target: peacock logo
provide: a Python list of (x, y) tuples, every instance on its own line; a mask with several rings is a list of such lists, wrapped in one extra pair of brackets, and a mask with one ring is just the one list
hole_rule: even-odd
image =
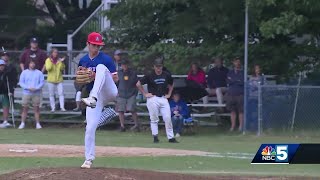
[(275, 156), (276, 154), (275, 148), (274, 148), (271, 146), (266, 146), (262, 151), (261, 155), (266, 156)]

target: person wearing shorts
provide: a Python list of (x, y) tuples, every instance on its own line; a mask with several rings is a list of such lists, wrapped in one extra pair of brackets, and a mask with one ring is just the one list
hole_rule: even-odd
[(119, 80), (118, 83), (118, 92), (119, 94), (117, 98), (117, 109), (119, 113), (119, 117), (120, 123), (121, 124), (120, 131), (123, 132), (125, 131), (125, 127), (124, 122), (125, 118), (124, 113), (128, 111), (129, 112), (131, 112), (135, 125), (130, 129), (139, 131), (140, 130), (136, 111), (136, 98), (138, 91), (136, 85), (137, 81), (138, 83), (138, 78), (137, 74), (133, 69), (129, 68), (129, 62), (127, 59), (123, 59), (121, 66), (121, 70), (118, 71)]
[(9, 108), (10, 107), (9, 100), (9, 96), (6, 94), (0, 94), (0, 99), (2, 107), (3, 108)]
[[(2, 83), (5, 83), (5, 87), (7, 88), (2, 87), (2, 90), (6, 91), (9, 89), (10, 92), (8, 93), (5, 92), (3, 97), (5, 101), (8, 100), (8, 107), (4, 106), (2, 107), (3, 111), (3, 122), (0, 126), (4, 128), (13, 126), (8, 122), (10, 103), (14, 104), (14, 88), (18, 87), (17, 86), (18, 80), (18, 75), (16, 67), (14, 63), (12, 62), (11, 62), (9, 54), (5, 51), (4, 51), (0, 53), (2, 54), (1, 55), (0, 59), (4, 60), (5, 64), (4, 70), (2, 75), (4, 75), (2, 79)], [(7, 79), (8, 76), (8, 83), (6, 83)], [(9, 85), (9, 88), (6, 86)], [(12, 102), (9, 101), (11, 100)], [(9, 97), (10, 95), (10, 99)], [(1, 101), (1, 97), (0, 99)]]
[(44, 85), (44, 77), (43, 73), (39, 70), (35, 69), (35, 62), (32, 60), (30, 60), (29, 67), (30, 68), (25, 70), (21, 73), (19, 83), (23, 90), (22, 104), (23, 108), (21, 118), (21, 123), (18, 129), (24, 129), (25, 127), (25, 122), (26, 120), (29, 107), (30, 103), (33, 106), (34, 110), (34, 116), (36, 123), (36, 129), (41, 129), (42, 127), (40, 124), (40, 102), (42, 97), (41, 96), (42, 89)]
[[(11, 84), (10, 82), (12, 81), (10, 75), (7, 70), (6, 63), (4, 60), (0, 59), (0, 95), (1, 107), (3, 110), (3, 122), (4, 123), (0, 124), (0, 128), (4, 128), (12, 126), (8, 121), (9, 111), (10, 104), (9, 99), (9, 95), (12, 96), (13, 88), (13, 84), (11, 87), (10, 84)], [(8, 89), (10, 90), (8, 93)], [(9, 88), (8, 86), (9, 84)]]
[(243, 108), (244, 88), (244, 73), (241, 69), (241, 63), (240, 58), (235, 58), (233, 61), (234, 69), (229, 71), (227, 76), (228, 86), (227, 96), (226, 100), (227, 104), (227, 108), (231, 111), (231, 126), (230, 131), (234, 131), (236, 124), (237, 112), (239, 117), (239, 125), (238, 130), (242, 132), (243, 124)]

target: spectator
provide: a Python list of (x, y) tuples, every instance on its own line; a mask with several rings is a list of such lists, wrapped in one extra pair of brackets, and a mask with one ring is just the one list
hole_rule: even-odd
[[(15, 65), (15, 64), (10, 61), (10, 57), (8, 53), (7, 52), (3, 52), (1, 55), (0, 59), (3, 59), (5, 61), (6, 65), (6, 71), (10, 77), (10, 84), (13, 88), (17, 87), (18, 79), (18, 74), (17, 69)], [(12, 95), (14, 95), (13, 93)]]
[(10, 88), (13, 88), (11, 94), (12, 92), (12, 101), (14, 104), (14, 88), (16, 88), (18, 83), (18, 74), (17, 69), (15, 64), (10, 61), (10, 57), (8, 53), (4, 51), (5, 52), (2, 52), (0, 59), (3, 59), (5, 61), (6, 65), (6, 72), (10, 78)]
[(81, 110), (81, 105), (80, 107), (81, 103), (82, 91), (84, 87), (84, 85), (80, 85), (75, 82), (77, 81), (74, 81), (74, 86), (76, 90), (76, 95), (75, 99), (76, 103), (76, 108), (72, 110), (75, 111), (76, 111), (76, 112)]
[(21, 73), (19, 83), (23, 90), (22, 105), (23, 108), (21, 118), (21, 123), (18, 129), (24, 129), (25, 127), (25, 121), (27, 117), (28, 110), (30, 102), (32, 102), (34, 110), (34, 116), (36, 123), (36, 129), (40, 129), (42, 128), (40, 124), (40, 112), (39, 108), (42, 88), (44, 84), (44, 76), (42, 72), (40, 70), (36, 69), (36, 65), (34, 61), (33, 60), (29, 60), (29, 69), (26, 69)]
[(229, 70), (225, 67), (223, 65), (223, 60), (221, 57), (217, 57), (216, 59), (215, 57), (215, 66), (211, 69), (209, 70), (208, 74), (208, 78), (207, 83), (209, 88), (208, 91), (209, 95), (216, 96), (219, 104), (223, 104), (223, 92), (224, 94), (227, 90), (227, 75)]
[[(187, 81), (187, 86), (191, 88), (199, 88), (205, 90), (206, 88), (206, 76), (205, 72), (201, 69), (197, 63), (193, 63), (191, 66), (190, 70), (188, 74)], [(203, 97), (203, 103), (206, 104), (208, 103), (208, 98), (207, 93), (206, 91), (206, 96)]]
[(238, 114), (239, 122), (239, 131), (242, 131), (243, 125), (243, 105), (244, 85), (244, 73), (241, 69), (241, 65), (240, 58), (236, 57), (233, 61), (234, 69), (229, 71), (227, 77), (228, 85), (229, 85), (227, 93), (227, 107), (231, 112), (231, 126), (230, 131), (234, 131), (236, 124), (237, 113), (240, 113)]
[[(35, 68), (39, 70), (43, 73), (45, 72), (45, 61), (47, 57), (47, 55), (43, 50), (39, 48), (38, 43), (38, 39), (34, 37), (30, 39), (30, 48), (25, 49), (20, 57), (20, 66), (21, 72), (24, 70), (29, 68), (29, 61), (32, 60), (34, 61), (36, 65)], [(40, 107), (42, 107), (43, 103), (43, 96), (41, 93), (40, 98)]]
[(187, 105), (184, 101), (180, 99), (180, 95), (178, 92), (174, 92), (172, 100), (169, 101), (171, 112), (171, 116), (173, 127), (173, 132), (174, 130), (175, 137), (180, 137), (182, 131), (184, 118), (185, 119), (188, 118), (189, 114), (189, 111)]
[(45, 72), (45, 68), (44, 64), (47, 57), (46, 53), (41, 49), (39, 48), (38, 43), (38, 39), (34, 37), (30, 39), (30, 48), (25, 49), (21, 56), (20, 57), (20, 65), (21, 71), (22, 71), (29, 68), (29, 61), (32, 60), (35, 62), (35, 68), (43, 72), (43, 73)]
[[(8, 73), (8, 68), (4, 60), (0, 59), (0, 98), (2, 103), (3, 115), (3, 122), (4, 123), (0, 124), (0, 128), (4, 128), (12, 126), (10, 123), (8, 123), (9, 110), (10, 106), (9, 96), (12, 96), (14, 89), (14, 84), (12, 84), (12, 76), (11, 78), (9, 71)], [(9, 84), (9, 87), (8, 86)], [(8, 90), (9, 89), (9, 92)]]
[(190, 81), (194, 82), (201, 87), (204, 88), (206, 87), (206, 79), (205, 75), (206, 76), (204, 71), (195, 63), (194, 62), (191, 66), (190, 70), (188, 74), (187, 80)]
[(136, 85), (138, 81), (138, 77), (136, 71), (129, 67), (129, 62), (126, 58), (122, 60), (121, 68), (118, 72), (119, 79), (118, 84), (118, 91), (119, 93), (117, 99), (117, 109), (119, 113), (120, 125), (121, 123), (120, 131), (123, 132), (125, 131), (125, 127), (124, 122), (125, 118), (124, 114), (127, 110), (128, 111), (132, 113), (132, 117), (135, 123), (135, 125), (130, 129), (140, 131), (140, 129), (137, 117), (136, 108), (136, 98), (138, 91)]
[(258, 89), (259, 85), (261, 85), (265, 84), (266, 80), (265, 79), (264, 74), (261, 73), (261, 69), (259, 65), (256, 65), (255, 64), (253, 73), (249, 80), (248, 87), (249, 91), (248, 92), (248, 109), (250, 109), (250, 111), (247, 111), (247, 129), (252, 131), (257, 130), (258, 126), (258, 122), (257, 124), (258, 118)]
[(51, 51), (50, 57), (47, 58), (45, 62), (45, 68), (48, 73), (47, 81), (48, 83), (49, 96), (51, 109), (51, 112), (55, 112), (55, 93), (56, 89), (57, 89), (59, 97), (60, 108), (62, 112), (66, 111), (64, 107), (63, 78), (62, 74), (65, 68), (65, 64), (64, 63), (65, 57), (61, 58), (58, 57), (58, 49), (54, 48)]
[(120, 50), (116, 50), (114, 53), (114, 59), (116, 67), (116, 70), (119, 71), (121, 70), (121, 61), (122, 55), (125, 53)]

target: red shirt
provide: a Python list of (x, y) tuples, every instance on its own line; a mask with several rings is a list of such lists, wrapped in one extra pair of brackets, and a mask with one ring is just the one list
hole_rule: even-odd
[(200, 70), (196, 73), (198, 74), (192, 74), (192, 72), (191, 70), (188, 74), (187, 80), (195, 81), (196, 83), (200, 84), (200, 85), (205, 87), (206, 85), (206, 75), (204, 71), (202, 70)]
[(40, 70), (41, 71), (45, 63), (46, 57), (47, 59), (47, 54), (42, 50), (38, 48), (36, 51), (32, 51), (30, 48), (26, 48), (20, 57), (20, 63), (24, 64), (24, 69), (28, 69), (29, 67), (30, 60), (34, 60), (35, 61), (36, 69)]

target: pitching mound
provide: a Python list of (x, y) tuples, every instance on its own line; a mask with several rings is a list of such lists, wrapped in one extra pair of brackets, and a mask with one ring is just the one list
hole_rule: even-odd
[(281, 178), (267, 177), (251, 177), (229, 176), (220, 176), (216, 177), (198, 176), (188, 175), (169, 173), (149, 171), (135, 170), (124, 169), (106, 168), (94, 168), (90, 169), (70, 168), (45, 168), (43, 169), (37, 169), (21, 170), (13, 172), (8, 174), (0, 175), (0, 180), (212, 180), (210, 179), (217, 180), (233, 179), (248, 180), (274, 180), (278, 179), (285, 180), (290, 178), (283, 177)]

